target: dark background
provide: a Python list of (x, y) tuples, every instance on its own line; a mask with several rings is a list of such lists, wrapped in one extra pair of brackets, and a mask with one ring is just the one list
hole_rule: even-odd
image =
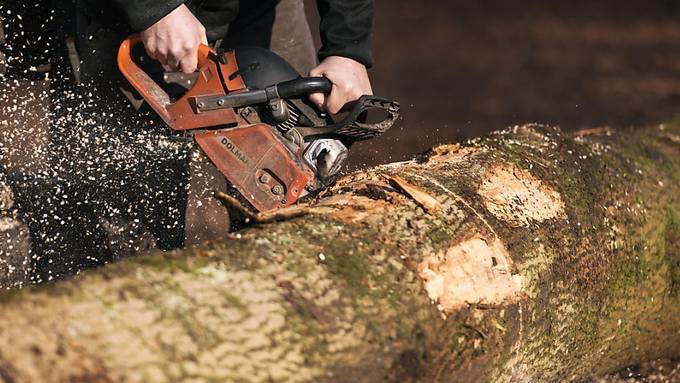
[[(371, 73), (375, 94), (391, 96), (402, 103), (404, 119), (386, 136), (373, 142), (357, 145), (352, 156), (352, 167), (405, 159), (436, 144), (455, 142), (516, 124), (537, 122), (560, 126), (566, 130), (605, 125), (619, 127), (660, 122), (676, 116), (680, 110), (680, 2), (667, 0), (538, 1), (460, 0), (376, 0), (376, 19), (374, 45), (376, 64)], [(314, 0), (309, 0), (307, 6), (313, 30), (316, 24)]]

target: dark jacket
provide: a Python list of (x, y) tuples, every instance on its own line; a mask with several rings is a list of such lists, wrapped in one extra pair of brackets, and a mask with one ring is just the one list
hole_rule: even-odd
[[(319, 60), (335, 55), (352, 58), (369, 67), (373, 64), (371, 49), (371, 40), (373, 20), (373, 0), (316, 0), (321, 18), (320, 26), (322, 46), (319, 53)], [(240, 2), (236, 0), (113, 0), (114, 4), (123, 15), (129, 25), (133, 30), (140, 31), (149, 27), (183, 3), (187, 5), (206, 28), (209, 40), (214, 41), (225, 38), (230, 24), (238, 16)], [(276, 0), (247, 0), (249, 5), (258, 1), (258, 7), (272, 7), (276, 6)]]

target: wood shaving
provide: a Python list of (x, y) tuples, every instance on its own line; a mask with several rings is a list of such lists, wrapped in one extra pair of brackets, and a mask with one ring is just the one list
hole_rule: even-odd
[(408, 182), (404, 179), (398, 176), (390, 176), (390, 183), (404, 194), (411, 198), (429, 214), (436, 214), (441, 210), (442, 206), (440, 202), (423, 190), (416, 186)]

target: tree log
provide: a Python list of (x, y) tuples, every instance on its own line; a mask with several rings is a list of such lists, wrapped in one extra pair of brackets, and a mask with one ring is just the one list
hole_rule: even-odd
[(347, 176), (324, 195), (290, 216), (305, 215), (277, 222), (266, 220), (220, 242), (169, 253), (156, 253), (111, 264), (50, 285), (10, 291), (0, 295), (0, 382), (68, 382), (377, 381), (577, 381), (600, 375), (646, 359), (680, 356), (680, 125), (668, 124), (644, 129), (613, 131), (603, 128), (566, 135), (556, 129), (532, 125), (512, 128), (466, 144), (439, 147), (413, 161), (381, 166)]

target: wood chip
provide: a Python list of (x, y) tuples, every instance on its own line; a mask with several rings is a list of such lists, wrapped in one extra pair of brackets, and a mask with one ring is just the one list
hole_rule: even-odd
[(429, 214), (436, 214), (442, 207), (440, 202), (423, 190), (416, 186), (411, 184), (404, 179), (398, 176), (390, 176), (390, 182), (392, 185), (403, 193), (411, 198)]
[(10, 187), (1, 183), (0, 184), (0, 213), (8, 210), (12, 208), (14, 204), (14, 195)]
[(298, 205), (294, 205), (272, 211), (261, 213), (254, 213), (244, 206), (235, 198), (223, 192), (216, 192), (215, 197), (221, 200), (237, 210), (244, 215), (247, 219), (256, 224), (265, 224), (283, 221), (303, 216), (309, 213), (310, 209), (306, 207)]
[(574, 136), (578, 137), (595, 136), (600, 136), (604, 135), (609, 136), (615, 131), (609, 127), (596, 127), (594, 128), (588, 128), (579, 130), (575, 132), (574, 131)]

